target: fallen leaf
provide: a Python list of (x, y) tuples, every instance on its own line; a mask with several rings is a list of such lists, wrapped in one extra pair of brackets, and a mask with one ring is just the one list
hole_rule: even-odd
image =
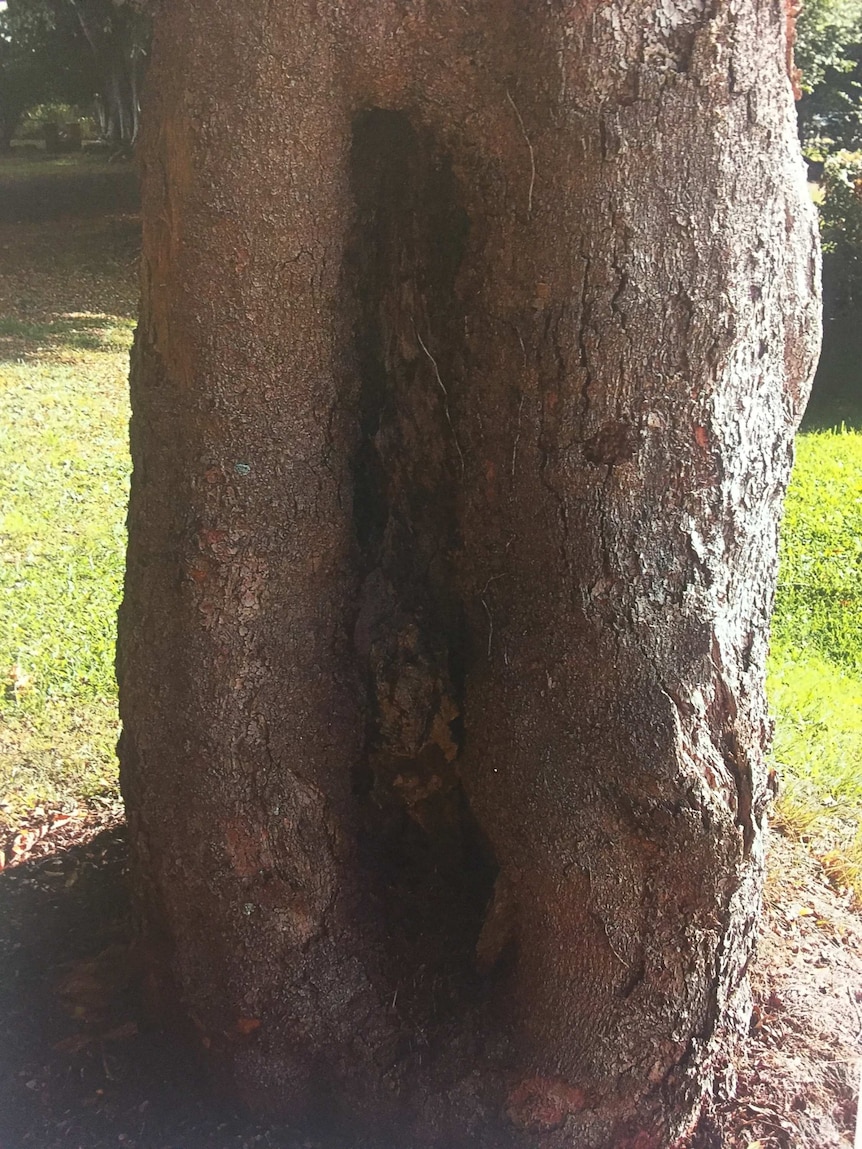
[(25, 831), (18, 833), (13, 841), (12, 848), (12, 852), (14, 856), (19, 856), (26, 852), (33, 840), (33, 835)]
[(791, 921), (799, 917), (804, 917), (813, 915), (813, 911), (811, 907), (797, 904), (789, 909), (787, 912), (787, 918)]
[(783, 1000), (779, 994), (773, 988), (766, 1002), (766, 1007), (771, 1010), (777, 1011), (781, 1011), (785, 1010), (785, 1005)]
[(29, 691), (32, 687), (32, 680), (29, 674), (27, 674), (19, 664), (14, 664), (9, 670), (6, 676), (7, 688), (7, 694), (16, 697), (20, 694)]

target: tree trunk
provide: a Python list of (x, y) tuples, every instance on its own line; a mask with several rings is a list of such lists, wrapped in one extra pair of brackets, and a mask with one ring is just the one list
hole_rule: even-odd
[(12, 149), (12, 141), (23, 114), (6, 113), (5, 110), (0, 110), (0, 153), (9, 153)]
[(795, 130), (781, 7), (759, 0), (737, 6), (481, 3), (327, 5), (175, 0), (158, 23), (142, 137), (144, 216), (143, 310), (134, 359), (129, 568), (121, 622), (122, 770), (152, 993), (191, 1018), (203, 1049), (252, 1106), (318, 1127), (326, 1120), (428, 1146), (667, 1146), (687, 1133), (721, 1044), (747, 1020), (746, 970), (757, 928), (764, 844), (766, 711), (763, 682), (780, 506), (818, 340), (816, 243)]
[(82, 31), (91, 49), (97, 72), (101, 78), (98, 100), (101, 132), (104, 137), (119, 145), (133, 143), (136, 139), (138, 123), (138, 74), (140, 57), (145, 53), (148, 39), (148, 23), (140, 13), (122, 4), (105, 4), (103, 0), (69, 0), (75, 11)]

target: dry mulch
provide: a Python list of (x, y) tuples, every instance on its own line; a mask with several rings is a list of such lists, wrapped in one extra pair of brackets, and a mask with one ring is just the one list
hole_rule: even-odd
[[(0, 876), (0, 1149), (239, 1149), (266, 1146), (296, 1149), (310, 1146), (282, 1127), (261, 1126), (220, 1105), (208, 1092), (193, 1063), (142, 1020), (130, 950), (131, 925), (126, 885), (126, 847), (120, 808), (109, 804), (83, 812), (40, 809), (5, 842), (6, 869)], [(803, 846), (774, 836), (762, 937), (752, 977), (756, 1006), (752, 1032), (709, 1103), (695, 1141), (697, 1149), (852, 1149), (862, 1052), (862, 919), (845, 896), (835, 892)]]
[(751, 973), (755, 1005), (752, 1032), (726, 1073), (725, 1091), (732, 1096), (714, 1098), (702, 1123), (698, 1149), (853, 1149), (862, 1062), (862, 919), (848, 892), (838, 893), (830, 885), (820, 865), (803, 846), (774, 833), (770, 846), (769, 871), (758, 954)]

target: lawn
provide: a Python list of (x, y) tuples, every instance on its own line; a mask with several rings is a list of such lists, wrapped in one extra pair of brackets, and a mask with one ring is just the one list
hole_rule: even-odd
[(782, 557), (775, 611), (769, 674), (770, 697), (777, 725), (773, 753), (783, 777), (778, 813), (788, 827), (809, 840), (839, 884), (853, 885), (862, 896), (862, 722), (862, 432), (840, 427), (803, 432), (798, 438), (796, 464), (787, 499), (782, 536)]
[[(0, 363), (0, 452), (7, 461), (0, 474), (0, 660), (5, 680), (0, 764), (7, 800), (20, 807), (84, 799), (115, 785), (116, 692), (113, 671), (115, 619), (121, 582), (128, 475), (126, 373), (131, 321), (106, 315), (102, 347), (82, 349), (73, 330), (64, 338), (53, 337), (48, 349), (21, 361)], [(94, 341), (94, 327), (87, 326), (87, 342)]]
[[(0, 638), (0, 838), (17, 827), (23, 814), (37, 806), (63, 810), (116, 794), (117, 774), (114, 748), (118, 730), (113, 658), (116, 613), (121, 588), (129, 469), (127, 376), (136, 302), (137, 220), (114, 210), (110, 188), (128, 183), (128, 173), (111, 171), (99, 219), (73, 217), (36, 223), (0, 221), (0, 457)], [(0, 188), (15, 177), (18, 159), (0, 164)], [(53, 178), (67, 179), (68, 159), (58, 159)], [(53, 176), (49, 161), (38, 164), (40, 178)]]

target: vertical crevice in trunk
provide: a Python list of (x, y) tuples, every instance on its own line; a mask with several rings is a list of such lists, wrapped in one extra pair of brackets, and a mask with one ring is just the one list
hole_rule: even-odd
[(458, 773), (465, 732), (464, 687), (469, 658), (463, 607), (453, 566), (461, 545), (457, 518), (464, 462), (458, 437), (458, 393), (464, 382), (463, 324), (456, 307), (455, 283), (469, 228), (449, 159), (403, 113), (375, 108), (358, 115), (354, 124), (350, 164), (356, 223), (347, 265), (356, 317), (354, 355), (359, 380), (357, 438), (353, 459), (353, 515), (361, 584), (354, 633), (355, 650), (365, 686), (366, 752), (354, 778), (363, 853), (381, 897), (397, 990), (404, 1012), (426, 1023), (440, 1021), (475, 981), (474, 950), (496, 875), (490, 852), (470, 811)]

